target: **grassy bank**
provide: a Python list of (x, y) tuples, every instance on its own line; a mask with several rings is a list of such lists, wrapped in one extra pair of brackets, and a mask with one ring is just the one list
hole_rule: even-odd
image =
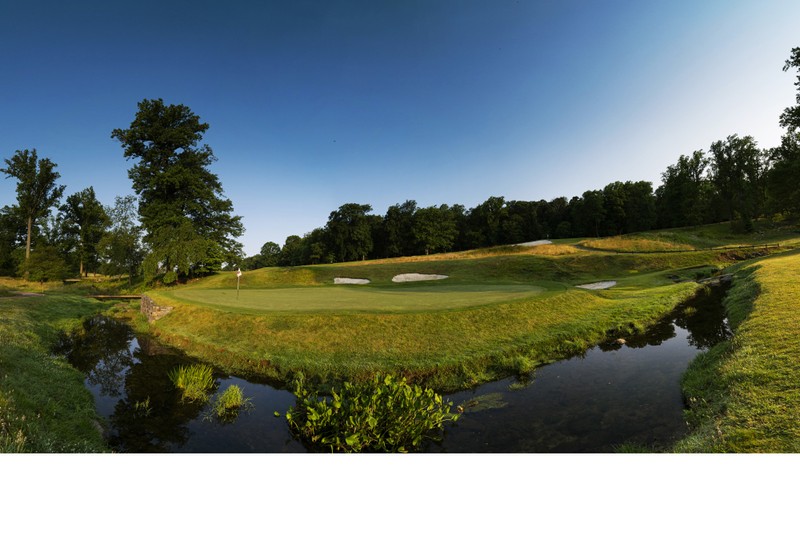
[[(240, 299), (236, 298), (234, 274), (220, 274), (192, 285), (151, 293), (158, 303), (176, 308), (152, 327), (159, 337), (209, 361), (237, 370), (264, 374), (279, 382), (288, 382), (298, 370), (317, 381), (363, 380), (376, 371), (390, 372), (443, 391), (474, 385), (508, 375), (528, 376), (537, 365), (578, 353), (612, 335), (640, 331), (662, 317), (696, 291), (695, 275), (710, 272), (729, 262), (712, 251), (638, 255), (605, 254), (575, 250), (568, 254), (492, 254), (429, 259), (421, 257), (405, 262), (364, 262), (294, 268), (269, 268), (243, 274)], [(448, 280), (405, 284), (391, 283), (392, 276), (408, 272), (447, 274)], [(609, 279), (619, 281), (616, 287), (603, 291), (578, 290), (573, 285)], [(333, 285), (333, 277), (369, 278), (370, 285), (345, 288)]]
[(60, 331), (74, 329), (80, 324), (80, 320), (97, 312), (106, 307), (97, 302), (76, 295), (58, 294), (25, 297), (13, 296), (6, 281), (4, 297), (0, 298), (0, 405), (0, 452), (93, 452), (106, 450), (91, 395), (84, 387), (82, 374), (70, 366), (66, 360), (52, 355), (50, 351), (57, 339)]
[(674, 450), (682, 452), (800, 452), (800, 334), (797, 316), (800, 305), (800, 254), (793, 252), (747, 264), (737, 272), (734, 285), (726, 303), (734, 332), (733, 339), (714, 348), (694, 361), (685, 377), (684, 388), (690, 407), (688, 415), (693, 434), (678, 444)]

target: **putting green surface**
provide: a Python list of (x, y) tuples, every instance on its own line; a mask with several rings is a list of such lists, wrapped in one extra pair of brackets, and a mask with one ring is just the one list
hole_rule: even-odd
[(357, 312), (407, 312), (458, 309), (512, 301), (533, 297), (547, 290), (542, 286), (516, 284), (498, 285), (443, 284), (438, 283), (434, 285), (419, 285), (404, 287), (331, 286), (270, 289), (243, 289), (238, 292), (234, 289), (181, 289), (168, 293), (174, 298), (185, 302), (212, 307), (228, 311), (277, 312), (314, 312), (318, 311)]

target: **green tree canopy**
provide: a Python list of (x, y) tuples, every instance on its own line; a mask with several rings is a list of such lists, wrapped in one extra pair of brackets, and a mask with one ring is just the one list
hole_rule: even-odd
[(770, 154), (772, 166), (766, 177), (769, 196), (769, 207), (772, 212), (781, 212), (796, 215), (800, 214), (800, 132), (789, 131), (782, 137), (780, 146), (771, 150)]
[(57, 205), (66, 186), (58, 186), (55, 182), (61, 175), (54, 170), (57, 165), (47, 158), (39, 159), (35, 148), (31, 151), (26, 149), (21, 151), (17, 150), (14, 156), (10, 159), (5, 159), (6, 167), (0, 168), (0, 172), (5, 172), (7, 178), (17, 178), (17, 196), (19, 212), (26, 221), (27, 225), (25, 261), (30, 260), (33, 227), (38, 219), (46, 215), (51, 208)]
[(111, 136), (122, 144), (125, 158), (138, 160), (128, 173), (139, 199), (139, 214), (145, 234), (145, 241), (150, 247), (147, 264), (152, 269), (160, 267), (169, 274), (177, 267), (178, 273), (185, 274), (218, 269), (223, 262), (234, 263), (242, 256), (242, 246), (234, 239), (244, 234), (240, 216), (233, 216), (232, 202), (224, 196), (220, 179), (207, 168), (216, 160), (209, 145), (199, 145), (208, 126), (185, 105), (165, 105), (162, 99), (145, 100), (138, 103), (138, 113), (128, 129), (113, 129)]
[(412, 228), (414, 215), (417, 209), (417, 203), (413, 200), (408, 200), (401, 204), (398, 204), (388, 207), (384, 220), (384, 224), (386, 239), (385, 255), (391, 257), (404, 256), (413, 254), (411, 247), (413, 240)]
[(116, 197), (114, 206), (106, 210), (111, 226), (98, 245), (98, 249), (105, 262), (104, 267), (104, 272), (109, 275), (128, 275), (130, 283), (139, 274), (145, 254), (142, 244), (142, 231), (138, 223), (136, 197), (132, 195), (122, 197)]
[(734, 225), (738, 225), (744, 231), (752, 231), (752, 220), (758, 215), (763, 202), (763, 197), (761, 192), (762, 154), (751, 136), (740, 137), (734, 134), (723, 140), (716, 141), (711, 146), (711, 179), (729, 213), (729, 218)]
[(433, 206), (416, 210), (413, 220), (413, 236), (426, 255), (432, 252), (445, 252), (451, 249), (457, 235), (457, 227), (453, 214), (447, 204), (437, 207)]
[(371, 205), (363, 204), (348, 203), (341, 206), (335, 211), (331, 212), (326, 227), (336, 260), (341, 261), (363, 260), (372, 250), (373, 244), (370, 220), (367, 215), (372, 209)]
[(75, 239), (80, 273), (84, 276), (89, 268), (96, 269), (98, 262), (97, 247), (111, 221), (102, 204), (97, 200), (93, 187), (88, 188), (67, 197), (64, 204), (60, 208), (63, 215), (62, 229)]
[(800, 130), (800, 47), (796, 47), (792, 49), (790, 57), (786, 61), (783, 70), (788, 71), (792, 69), (798, 70), (798, 75), (796, 78), (795, 85), (797, 89), (796, 101), (796, 105), (792, 106), (786, 108), (780, 117), (780, 125), (790, 131), (795, 131)]

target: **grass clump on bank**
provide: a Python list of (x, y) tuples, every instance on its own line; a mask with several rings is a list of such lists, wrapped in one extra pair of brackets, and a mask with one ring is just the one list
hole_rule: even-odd
[(219, 420), (226, 421), (232, 420), (236, 418), (241, 410), (252, 406), (250, 398), (245, 398), (242, 389), (237, 385), (231, 385), (216, 398), (212, 408), (213, 413)]
[(735, 337), (718, 345), (694, 361), (685, 375), (683, 386), (689, 407), (688, 418), (692, 431), (690, 436), (677, 444), (675, 452), (800, 452), (800, 374), (800, 328), (796, 321), (800, 303), (800, 254), (793, 252), (752, 263), (738, 272), (726, 303)]
[(459, 414), (451, 412), (452, 403), (443, 401), (442, 396), (429, 389), (424, 389), (416, 385), (409, 385), (405, 379), (398, 380), (390, 375), (375, 374), (370, 380), (360, 383), (345, 383), (340, 391), (332, 390), (330, 398), (322, 398), (307, 388), (301, 375), (295, 382), (296, 405), (286, 413), (287, 422), (293, 434), (313, 449), (336, 452), (407, 452), (420, 450), (426, 439), (437, 439), (445, 423), (458, 421)]
[(0, 298), (0, 424), (0, 452), (90, 452), (107, 451), (91, 395), (84, 385), (84, 376), (64, 359), (50, 353), (61, 332), (77, 328), (82, 320), (100, 311), (105, 305), (77, 296), (52, 293), (46, 296)]
[(195, 364), (187, 366), (181, 366), (174, 368), (168, 372), (168, 378), (181, 393), (181, 397), (183, 401), (199, 401), (204, 402), (208, 400), (208, 394), (214, 384), (215, 380), (212, 367), (206, 364)]

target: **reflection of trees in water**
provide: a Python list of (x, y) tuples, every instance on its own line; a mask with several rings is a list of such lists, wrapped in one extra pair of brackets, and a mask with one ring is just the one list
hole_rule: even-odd
[(101, 317), (94, 317), (85, 324), (83, 334), (75, 338), (72, 350), (69, 355), (69, 359), (74, 366), (86, 373), (88, 382), (93, 385), (99, 386), (101, 395), (113, 397), (118, 397), (122, 395), (126, 372), (134, 365), (134, 357), (129, 345), (134, 335), (128, 326), (109, 318)]
[(602, 343), (599, 348), (604, 351), (618, 350), (624, 346), (635, 348), (642, 348), (646, 346), (657, 346), (676, 336), (675, 326), (681, 327), (689, 332), (688, 340), (691, 345), (699, 349), (707, 349), (722, 341), (729, 339), (731, 334), (726, 322), (726, 315), (723, 299), (728, 286), (705, 286), (700, 289), (697, 294), (677, 308), (672, 319), (665, 319), (660, 321), (643, 333), (625, 337), (624, 345), (614, 341)]
[[(140, 346), (128, 325), (102, 316), (88, 320), (81, 335), (73, 337), (68, 357), (73, 365), (85, 373), (89, 384), (97, 386), (102, 396), (120, 397), (109, 420), (111, 429), (109, 443), (114, 449), (127, 452), (164, 452), (175, 446), (183, 446), (190, 436), (188, 423), (198, 417), (205, 405), (201, 403), (183, 403), (167, 376), (168, 371), (175, 366), (195, 363), (194, 359), (161, 346)], [(137, 407), (137, 403), (148, 403), (148, 408)]]
[[(111, 422), (116, 434), (110, 441), (113, 447), (122, 451), (137, 452), (164, 452), (175, 446), (180, 447), (188, 441), (189, 436), (188, 423), (199, 416), (205, 404), (198, 402), (182, 402), (179, 393), (168, 378), (167, 372), (175, 366), (193, 363), (191, 359), (179, 354), (167, 354), (147, 355), (136, 349), (136, 356), (139, 362), (128, 374), (125, 383), (127, 399), (118, 402), (111, 417)], [(150, 412), (147, 416), (136, 408), (136, 403), (149, 400)]]
[(729, 285), (720, 285), (718, 286), (705, 286), (691, 299), (679, 308), (675, 320), (675, 324), (689, 331), (689, 342), (697, 348), (706, 349), (732, 337), (726, 321), (726, 314), (723, 299)]

